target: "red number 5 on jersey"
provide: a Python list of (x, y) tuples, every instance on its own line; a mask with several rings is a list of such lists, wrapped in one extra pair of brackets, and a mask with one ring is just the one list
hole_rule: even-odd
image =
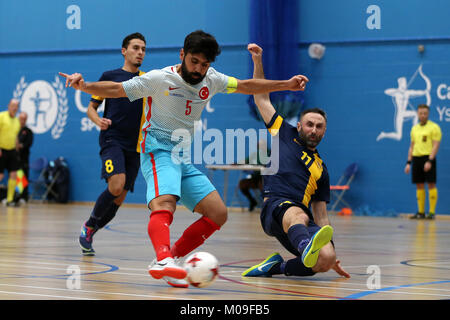
[(190, 103), (192, 102), (191, 100), (187, 100), (186, 102), (186, 106), (185, 115), (190, 115), (191, 113), (191, 107)]

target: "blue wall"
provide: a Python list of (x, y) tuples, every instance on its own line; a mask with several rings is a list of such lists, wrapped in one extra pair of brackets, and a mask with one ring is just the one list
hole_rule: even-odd
[[(381, 131), (393, 132), (396, 109), (393, 99), (383, 92), (389, 88), (398, 88), (397, 78), (405, 77), (411, 90), (426, 90), (426, 83), (418, 71), (420, 64), (426, 78), (431, 82), (430, 95), (431, 101), (430, 118), (441, 126), (443, 137), (438, 155), (438, 182), (439, 198), (437, 208), (438, 213), (449, 213), (450, 175), (450, 149), (447, 139), (450, 129), (450, 111), (445, 115), (450, 105), (449, 96), (443, 99), (442, 95), (447, 95), (447, 87), (450, 83), (450, 22), (445, 16), (450, 8), (450, 2), (437, 0), (427, 1), (370, 1), (300, 1), (300, 44), (301, 64), (300, 69), (311, 79), (306, 96), (308, 107), (318, 106), (325, 108), (330, 118), (326, 136), (320, 148), (331, 173), (331, 180), (336, 182), (348, 164), (355, 161), (359, 164), (360, 170), (346, 198), (357, 208), (368, 206), (372, 210), (407, 212), (416, 212), (415, 189), (411, 182), (411, 176), (403, 173), (410, 141), (411, 120), (404, 120), (400, 140), (386, 138), (376, 141)], [(380, 7), (381, 21), (380, 29), (368, 29), (366, 22), (370, 15), (366, 10), (372, 3)], [(309, 58), (307, 50), (311, 42), (321, 42), (326, 48), (324, 57), (320, 61)], [(409, 109), (427, 101), (426, 97), (409, 98)], [(417, 49), (419, 44), (425, 45), (425, 52), (419, 53)], [(440, 98), (437, 91), (441, 83)]]
[[(301, 64), (293, 73), (305, 73), (311, 80), (305, 93), (306, 105), (323, 107), (329, 113), (329, 123), (326, 136), (319, 149), (329, 168), (332, 182), (336, 182), (347, 165), (354, 160), (360, 164), (360, 170), (351, 190), (346, 197), (355, 207), (368, 206), (375, 209), (416, 212), (415, 193), (409, 177), (403, 173), (409, 142), (410, 120), (404, 123), (400, 140), (386, 139), (376, 140), (380, 131), (394, 131), (395, 106), (392, 99), (384, 91), (398, 86), (396, 79), (403, 76), (410, 81), (409, 89), (423, 90), (427, 86), (417, 70), (422, 65), (423, 74), (431, 80), (431, 109), (430, 118), (441, 126), (443, 138), (438, 156), (438, 186), (439, 190), (438, 213), (449, 213), (450, 201), (445, 195), (450, 193), (450, 151), (446, 139), (449, 133), (450, 111), (449, 97), (441, 99), (450, 84), (449, 60), (450, 52), (450, 21), (447, 16), (450, 9), (448, 1), (395, 0), (375, 1), (356, 0), (336, 1), (299, 1), (299, 52)], [(119, 49), (124, 35), (138, 31), (146, 36), (149, 49), (142, 67), (144, 71), (179, 63), (178, 53), (186, 34), (200, 28), (214, 34), (222, 46), (222, 53), (213, 66), (222, 72), (241, 78), (247, 78), (250, 70), (246, 48), (249, 37), (249, 1), (236, 0), (222, 1), (195, 0), (191, 1), (134, 1), (131, 9), (128, 2), (115, 0), (103, 1), (44, 1), (19, 0), (0, 2), (0, 105), (3, 111), (14, 93), (21, 96), (26, 88), (19, 85), (21, 78), (28, 85), (37, 80), (44, 80), (58, 89), (57, 72), (82, 72), (88, 81), (96, 81), (103, 71), (119, 67), (124, 63)], [(74, 89), (59, 88), (60, 104), (57, 121), (46, 131), (36, 135), (31, 158), (45, 156), (50, 159), (63, 156), (68, 159), (72, 175), (70, 199), (74, 201), (93, 201), (106, 185), (99, 179), (101, 163), (98, 154), (98, 131), (94, 128), (88, 128), (85, 114), (80, 106), (87, 107), (89, 96), (81, 93), (81, 104), (76, 105)], [(203, 119), (208, 129), (217, 128), (223, 132), (228, 128), (263, 128), (262, 123), (250, 118), (245, 95), (217, 95), (212, 101), (213, 112), (203, 112)], [(366, 21), (371, 14), (365, 11), (371, 5), (379, 5), (381, 17), (380, 29), (368, 29)], [(77, 5), (81, 10), (81, 29), (69, 29), (66, 24), (72, 13), (65, 12), (70, 5)], [(135, 192), (127, 197), (127, 202), (145, 203), (145, 186), (143, 178), (139, 175)], [(326, 45), (325, 55), (320, 61), (308, 57), (308, 47), (313, 41)], [(223, 174), (215, 173), (213, 181), (220, 192), (223, 187)], [(238, 173), (231, 173), (228, 195), (232, 194)], [(413, 106), (426, 101), (425, 96), (409, 100)], [(425, 52), (420, 54), (417, 49), (418, 44), (425, 45)], [(441, 83), (441, 97), (436, 93)]]
[[(248, 74), (248, 55), (245, 51), (248, 35), (248, 2), (235, 0), (224, 2), (196, 1), (187, 5), (186, 1), (134, 1), (135, 10), (130, 9), (128, 3), (121, 1), (48, 1), (28, 1), (0, 2), (0, 67), (2, 71), (0, 103), (3, 111), (14, 93), (21, 97), (25, 89), (36, 80), (43, 80), (51, 84), (63, 79), (57, 76), (58, 72), (82, 72), (87, 81), (96, 81), (104, 71), (121, 67), (124, 62), (120, 52), (122, 40), (127, 34), (138, 31), (146, 36), (148, 49), (146, 58), (141, 69), (145, 71), (179, 63), (179, 51), (187, 34), (197, 29), (202, 29), (215, 35), (223, 49), (213, 66), (222, 72), (241, 78), (246, 78)], [(81, 103), (76, 104), (76, 93), (72, 88), (60, 88), (60, 98), (67, 98), (61, 113), (67, 118), (58, 125), (57, 121), (44, 132), (35, 133), (35, 141), (32, 148), (31, 161), (43, 155), (50, 160), (63, 155), (68, 161), (72, 175), (70, 199), (74, 201), (94, 201), (106, 184), (99, 179), (101, 164), (98, 154), (98, 130), (91, 126), (84, 112), (89, 102), (89, 95), (82, 93), (79, 97)], [(203, 119), (208, 128), (242, 128), (263, 126), (256, 121), (242, 116), (248, 113), (244, 95), (218, 95), (210, 105), (214, 112), (204, 112)], [(127, 197), (127, 203), (145, 203), (145, 181), (139, 174), (134, 192)], [(66, 24), (72, 13), (66, 13), (66, 9), (74, 3), (81, 9), (81, 28), (69, 30)], [(223, 189), (223, 175), (218, 173), (214, 176), (218, 191)], [(53, 132), (56, 126), (61, 135), (56, 138)], [(22, 77), (26, 85), (19, 88)], [(204, 164), (199, 167), (205, 171)], [(19, 20), (25, 23), (17, 24)]]

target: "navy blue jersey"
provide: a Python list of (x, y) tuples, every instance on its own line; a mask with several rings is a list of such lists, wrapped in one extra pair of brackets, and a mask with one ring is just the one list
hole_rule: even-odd
[[(131, 103), (128, 98), (106, 98), (103, 117), (110, 119), (112, 123), (108, 129), (100, 131), (99, 142), (101, 149), (107, 144), (117, 144), (123, 149), (131, 151), (140, 151), (139, 139), (142, 136), (141, 129), (143, 122), (143, 110), (147, 99), (139, 99)], [(122, 69), (117, 69), (104, 72), (98, 81), (107, 81), (122, 82), (145, 73), (141, 71), (135, 73), (131, 73)], [(101, 104), (104, 98), (93, 95), (90, 100)]]
[[(278, 197), (291, 199), (300, 202), (309, 208), (312, 201), (322, 201), (329, 202), (330, 194), (329, 176), (325, 165), (319, 155), (317, 151), (311, 151), (300, 138), (297, 129), (288, 123), (277, 113), (276, 113), (268, 124), (266, 125), (274, 139), (278, 139), (279, 145), (279, 157), (273, 158), (277, 156), (274, 151), (273, 140), (272, 147), (272, 155), (271, 162), (279, 160), (277, 173), (273, 175), (263, 175), (264, 186), (263, 191), (264, 197)], [(268, 166), (274, 165), (270, 162)]]

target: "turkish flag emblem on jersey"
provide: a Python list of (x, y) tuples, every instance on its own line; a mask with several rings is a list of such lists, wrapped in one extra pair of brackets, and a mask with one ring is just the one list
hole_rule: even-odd
[(206, 86), (202, 88), (201, 88), (199, 92), (199, 97), (203, 100), (207, 99), (209, 95), (209, 90)]

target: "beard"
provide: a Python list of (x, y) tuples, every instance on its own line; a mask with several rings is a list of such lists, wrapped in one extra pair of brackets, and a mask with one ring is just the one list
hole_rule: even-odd
[(186, 67), (184, 58), (181, 65), (181, 75), (183, 79), (183, 80), (192, 85), (195, 85), (199, 83), (203, 80), (206, 75), (206, 73), (202, 76), (200, 73), (196, 72), (189, 72)]
[(319, 144), (323, 137), (313, 133), (307, 134), (304, 132), (302, 128), (301, 128), (299, 132), (299, 136), (304, 143), (305, 143), (307, 147), (314, 148)]

